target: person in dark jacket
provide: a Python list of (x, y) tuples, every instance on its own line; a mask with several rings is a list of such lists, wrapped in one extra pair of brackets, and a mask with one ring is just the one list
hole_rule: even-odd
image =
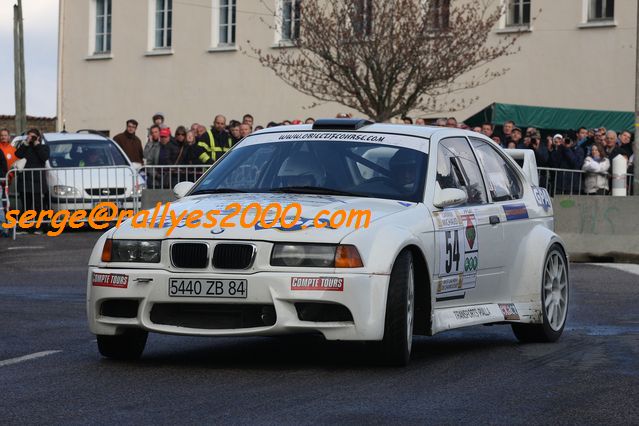
[[(171, 131), (169, 127), (161, 129), (160, 134), (160, 140), (158, 164), (164, 166), (175, 165), (177, 162), (180, 150), (176, 143), (171, 139)], [(160, 178), (159, 186), (157, 180), (155, 187), (166, 188), (172, 188), (173, 184), (171, 177), (171, 169), (163, 167), (161, 175), (156, 175), (156, 179)]]
[[(21, 177), (17, 181), (17, 191), (21, 195), (23, 211), (28, 210), (34, 210), (39, 211), (48, 208), (48, 189), (45, 170), (24, 170), (18, 175)], [(50, 153), (49, 147), (41, 143), (41, 135), (38, 129), (32, 128), (27, 133), (27, 138), (17, 150), (15, 154), (17, 158), (22, 158), (26, 159), (25, 169), (44, 169)]]
[[(574, 170), (581, 170), (584, 162), (585, 154), (582, 148), (573, 143), (571, 139), (565, 138), (560, 134), (556, 134), (553, 138), (552, 150), (549, 155), (548, 165), (552, 168)], [(572, 172), (556, 171), (552, 177), (552, 183), (554, 192), (551, 192), (552, 195), (557, 194), (580, 194), (582, 189), (581, 178), (581, 173)]]
[[(176, 129), (173, 141), (178, 149), (178, 153), (176, 158), (175, 165), (184, 165), (184, 157), (186, 156), (188, 148), (186, 141), (187, 135), (187, 129), (183, 126), (178, 126)], [(172, 180), (174, 184), (187, 180), (186, 177), (186, 173), (187, 169), (182, 167), (176, 167), (172, 172)]]
[(216, 161), (227, 151), (232, 147), (233, 141), (230, 135), (226, 130), (226, 118), (222, 115), (217, 115), (214, 120), (214, 123), (210, 130), (205, 130), (199, 133), (196, 139), (198, 146), (202, 147), (203, 151), (200, 161), (206, 164), (212, 164)]
[(120, 134), (116, 135), (113, 139), (123, 150), (130, 160), (132, 162), (136, 162), (144, 165), (144, 156), (141, 141), (135, 134), (139, 123), (133, 119), (129, 119), (126, 123), (126, 130)]
[(231, 137), (232, 141), (232, 145), (234, 145), (242, 139), (240, 135), (240, 123), (234, 120), (232, 120), (229, 126), (229, 133)]

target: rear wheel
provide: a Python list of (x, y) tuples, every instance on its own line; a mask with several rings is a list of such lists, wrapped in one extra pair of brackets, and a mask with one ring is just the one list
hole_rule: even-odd
[(569, 277), (567, 260), (562, 248), (557, 244), (553, 244), (547, 254), (542, 277), (541, 299), (542, 305), (542, 324), (512, 324), (513, 331), (518, 340), (525, 342), (553, 342), (558, 340), (562, 333), (565, 325), (567, 315), (569, 295)]
[(144, 350), (148, 336), (148, 332), (144, 330), (131, 328), (125, 330), (122, 334), (116, 335), (97, 335), (98, 350), (102, 356), (109, 358), (124, 360), (131, 360), (138, 359), (142, 354)]
[(379, 344), (377, 353), (380, 361), (386, 365), (404, 366), (408, 364), (412, 346), (414, 315), (414, 287), (414, 268), (412, 254), (407, 250), (403, 250), (395, 261), (390, 278), (386, 307), (384, 334), (383, 340)]

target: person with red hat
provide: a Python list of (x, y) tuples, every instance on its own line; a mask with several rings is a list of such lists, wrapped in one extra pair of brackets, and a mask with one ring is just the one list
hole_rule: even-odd
[[(179, 148), (176, 143), (172, 139), (170, 127), (162, 127), (160, 131), (159, 151), (158, 158), (158, 164), (163, 166), (170, 165), (175, 165), (177, 162), (179, 154)], [(155, 173), (155, 187), (168, 188), (172, 188), (176, 182), (172, 182), (170, 169), (166, 168), (163, 168), (161, 173)]]
[(176, 164), (177, 158), (179, 154), (179, 149), (175, 142), (172, 139), (171, 133), (171, 129), (167, 127), (160, 129), (160, 147), (158, 161), (158, 165), (172, 165)]

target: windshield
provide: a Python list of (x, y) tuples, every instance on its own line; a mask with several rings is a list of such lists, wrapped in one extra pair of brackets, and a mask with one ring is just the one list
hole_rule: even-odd
[(215, 165), (191, 193), (250, 192), (254, 193), (275, 192), (344, 195), (422, 202), (427, 163), (427, 156), (424, 152), (396, 146), (382, 145), (377, 143), (310, 141), (304, 140), (254, 144), (235, 148), (221, 161)]
[(111, 166), (128, 166), (129, 164), (123, 155), (111, 141), (103, 140), (73, 140), (69, 141), (48, 142), (50, 149), (50, 156), (49, 161), (52, 167), (56, 168), (60, 167), (88, 167)]

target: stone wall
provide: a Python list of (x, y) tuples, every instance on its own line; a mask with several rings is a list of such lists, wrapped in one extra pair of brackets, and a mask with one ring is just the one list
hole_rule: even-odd
[[(27, 129), (34, 128), (38, 128), (42, 133), (49, 132), (56, 132), (56, 117), (41, 117), (27, 116)], [(15, 115), (0, 115), (0, 128), (5, 128), (9, 129), (11, 136), (15, 135)]]

